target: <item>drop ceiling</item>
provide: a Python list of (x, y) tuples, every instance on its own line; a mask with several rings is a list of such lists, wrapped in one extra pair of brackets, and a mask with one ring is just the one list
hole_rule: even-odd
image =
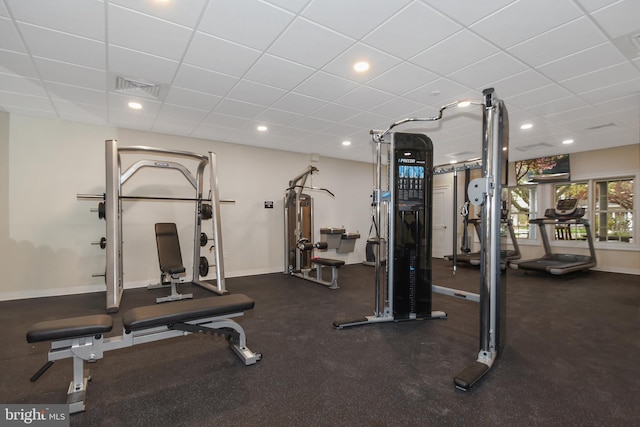
[[(433, 117), (441, 106), (460, 99), (481, 99), (481, 90), (492, 86), (508, 108), (510, 121), (510, 160), (516, 160), (640, 143), (640, 0), (297, 0), (0, 0), (0, 110), (10, 113), (156, 132), (369, 162), (373, 160), (369, 129), (383, 129), (405, 117)], [(481, 118), (479, 107), (446, 111), (443, 121), (410, 124), (396, 130), (423, 130), (434, 140), (436, 164), (480, 156)], [(353, 64), (365, 60), (371, 65), (367, 72), (355, 73)], [(134, 111), (127, 106), (130, 101), (139, 102), (143, 108)], [(530, 130), (519, 129), (525, 123), (534, 124)], [(257, 131), (259, 124), (269, 128), (264, 132)]]

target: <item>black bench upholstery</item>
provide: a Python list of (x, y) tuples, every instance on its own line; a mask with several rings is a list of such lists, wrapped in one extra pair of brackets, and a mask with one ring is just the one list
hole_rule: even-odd
[(186, 272), (186, 270), (183, 265), (176, 224), (174, 223), (156, 223), (155, 228), (156, 238), (159, 262), (161, 271), (166, 274), (173, 275)]
[(252, 309), (255, 303), (252, 299), (245, 295), (241, 294), (230, 295), (191, 300), (180, 301), (170, 304), (140, 307), (129, 310), (123, 315), (123, 326), (127, 332), (182, 322), (186, 322), (203, 318), (221, 316), (246, 310)]
[(44, 341), (51, 341), (76, 337), (83, 337), (95, 335), (99, 335), (112, 331), (113, 321), (110, 316), (102, 314), (47, 321), (40, 322), (32, 325), (27, 333), (27, 342), (32, 343)]
[(312, 263), (313, 263), (325, 266), (335, 267), (339, 268), (341, 266), (345, 265), (345, 261), (325, 258), (313, 258), (311, 259)]

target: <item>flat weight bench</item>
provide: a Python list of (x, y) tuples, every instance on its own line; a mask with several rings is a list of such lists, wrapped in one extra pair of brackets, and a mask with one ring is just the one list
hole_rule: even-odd
[[(331, 289), (338, 289), (338, 269), (345, 264), (345, 261), (325, 258), (311, 258), (311, 262), (316, 268), (316, 273), (315, 277), (309, 275), (307, 271), (303, 278), (328, 286)], [(331, 267), (331, 281), (327, 281), (323, 279), (323, 267)]]
[(201, 299), (179, 301), (173, 304), (147, 306), (131, 309), (123, 314), (123, 336), (103, 337), (113, 329), (113, 318), (103, 314), (40, 322), (31, 326), (26, 336), (27, 342), (32, 343), (50, 341), (52, 346), (48, 353), (48, 362), (30, 379), (34, 382), (57, 360), (73, 357), (73, 377), (68, 390), (69, 413), (76, 413), (85, 410), (84, 399), (90, 377), (84, 369), (84, 361), (94, 362), (102, 358), (104, 352), (160, 340), (197, 333), (205, 333), (223, 335), (228, 339), (231, 347), (245, 365), (251, 365), (261, 360), (262, 355), (251, 351), (246, 346), (246, 336), (242, 327), (230, 318), (242, 316), (244, 311), (254, 308), (254, 301), (245, 295), (235, 294)]

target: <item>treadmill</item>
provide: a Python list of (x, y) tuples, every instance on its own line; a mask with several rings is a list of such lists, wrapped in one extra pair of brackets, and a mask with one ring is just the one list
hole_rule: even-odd
[[(510, 266), (514, 269), (544, 271), (556, 275), (562, 275), (573, 272), (580, 271), (587, 271), (597, 265), (596, 255), (590, 225), (588, 220), (583, 218), (585, 214), (584, 208), (577, 208), (578, 199), (564, 199), (558, 201), (556, 208), (546, 209), (544, 218), (534, 219), (530, 220), (529, 223), (538, 225), (545, 253), (543, 257), (535, 259), (510, 262)], [(552, 252), (548, 235), (546, 229), (546, 225), (565, 225), (569, 226), (573, 224), (580, 224), (585, 227), (590, 255), (562, 254), (557, 254)]]
[[(501, 250), (501, 268), (506, 268), (506, 265), (512, 261), (520, 259), (521, 256), (519, 247), (511, 219), (508, 218), (508, 211), (502, 210), (501, 223), (506, 225), (513, 248), (508, 250)], [(474, 266), (479, 266), (481, 262), (481, 255), (479, 250), (478, 252), (460, 253), (456, 254), (456, 261), (467, 263)], [(481, 228), (480, 219), (469, 219), (468, 223), (474, 226), (478, 239), (480, 239), (481, 233)], [(455, 257), (452, 255), (446, 255), (443, 259), (453, 261)]]

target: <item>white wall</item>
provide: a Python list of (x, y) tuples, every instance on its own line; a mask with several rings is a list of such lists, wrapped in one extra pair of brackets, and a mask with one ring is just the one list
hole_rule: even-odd
[[(319, 228), (339, 225), (362, 235), (353, 253), (343, 254), (329, 251), (321, 256), (345, 260), (349, 264), (364, 260), (365, 244), (370, 221), (370, 196), (372, 185), (372, 164), (321, 157), (319, 161), (311, 163), (308, 155), (189, 138), (42, 119), (3, 113), (0, 117), (0, 147), (3, 179), (0, 188), (0, 228), (5, 276), (0, 287), (0, 299), (9, 299), (104, 290), (104, 279), (90, 276), (105, 270), (105, 252), (89, 243), (105, 235), (105, 223), (89, 210), (97, 206), (97, 201), (77, 201), (77, 193), (103, 193), (105, 189), (105, 139), (117, 139), (121, 146), (143, 145), (206, 154), (211, 151), (217, 154), (220, 197), (235, 202), (221, 205), (222, 231), (226, 276), (230, 277), (283, 271), (283, 195), (289, 181), (312, 163), (320, 170), (307, 181), (308, 185), (327, 188), (335, 194), (335, 199), (322, 192), (308, 192), (315, 200), (315, 241), (320, 240)], [(126, 287), (140, 286), (159, 281), (159, 272), (153, 224), (160, 221), (177, 222), (184, 261), (189, 272), (191, 266), (194, 212), (191, 203), (165, 202), (125, 202), (123, 217), (124, 278)], [(123, 193), (133, 195), (171, 195), (192, 197), (195, 193), (175, 171), (143, 169), (123, 186)], [(264, 209), (264, 201), (274, 201), (274, 209)], [(209, 222), (203, 222), (203, 230), (210, 230)], [(123, 167), (129, 163), (123, 155)], [(188, 161), (176, 160), (188, 166)]]

